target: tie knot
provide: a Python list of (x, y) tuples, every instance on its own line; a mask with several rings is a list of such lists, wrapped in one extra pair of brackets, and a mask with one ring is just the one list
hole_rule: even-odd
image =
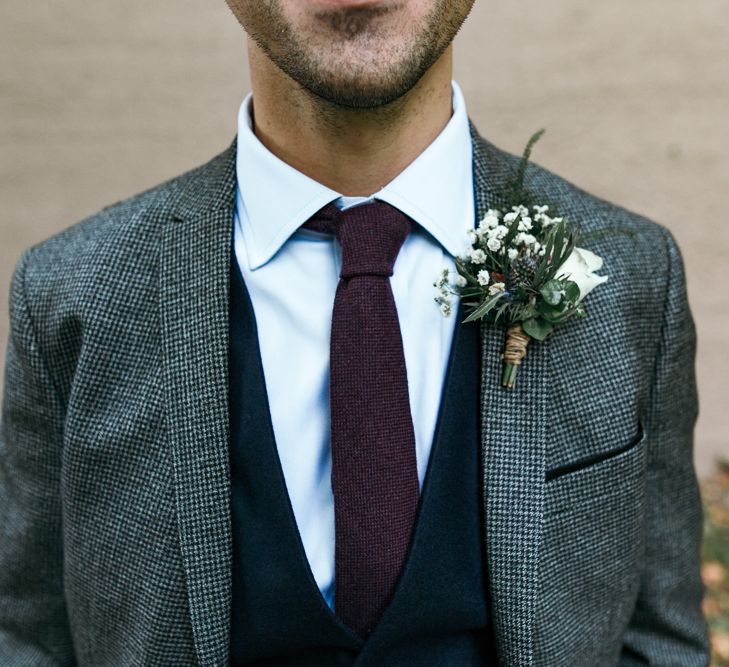
[(397, 256), (412, 227), (412, 221), (398, 209), (384, 202), (376, 201), (370, 204), (365, 204), (342, 211), (332, 203), (324, 207), (302, 226), (306, 228), (335, 235), (342, 246), (342, 268), (339, 278), (349, 278), (361, 275), (391, 276)]

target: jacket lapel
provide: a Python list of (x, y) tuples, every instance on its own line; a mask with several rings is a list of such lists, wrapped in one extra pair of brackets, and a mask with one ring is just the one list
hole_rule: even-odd
[(179, 535), (198, 662), (201, 666), (227, 664), (228, 658), (232, 555), (230, 513), (228, 385), (228, 281), (231, 238), (235, 199), (235, 142), (228, 150), (209, 163), (182, 179), (174, 216), (164, 227), (161, 254), (160, 299), (167, 428), (173, 462)]
[[(508, 391), (501, 387), (502, 359), (505, 332), (501, 325), (481, 323), (482, 367), (481, 400), (482, 453), (486, 551), (495, 637), (500, 664), (531, 666), (533, 659), (535, 610), (545, 485), (546, 393), (548, 380), (547, 347), (542, 343), (530, 343), (527, 356), (520, 369), (516, 389)], [(491, 207), (498, 207), (494, 195), (512, 175), (515, 165), (509, 157), (481, 138), (471, 125), (474, 148), (474, 183), (478, 220)]]

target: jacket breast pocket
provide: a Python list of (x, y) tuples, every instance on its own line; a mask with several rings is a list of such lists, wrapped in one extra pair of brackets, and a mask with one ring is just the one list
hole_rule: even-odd
[(599, 500), (615, 494), (624, 494), (626, 500), (642, 487), (645, 463), (645, 450), (647, 435), (640, 421), (634, 436), (627, 442), (604, 451), (550, 468), (545, 472), (546, 494), (546, 514), (568, 511), (571, 507)]
[(539, 587), (535, 632), (540, 654), (534, 665), (558, 665), (612, 664), (612, 657), (620, 648), (618, 640), (629, 620), (639, 588), (643, 549), (647, 450), (647, 436), (640, 425), (634, 436), (597, 454), (561, 464), (548, 472), (545, 484), (545, 507), (539, 569)]

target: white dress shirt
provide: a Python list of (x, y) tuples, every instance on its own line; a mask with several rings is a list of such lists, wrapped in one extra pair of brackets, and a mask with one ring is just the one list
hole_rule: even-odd
[(335, 537), (333, 496), (330, 483), (331, 465), (328, 392), (329, 346), (333, 303), (341, 266), (341, 248), (333, 236), (298, 228), (326, 204), (332, 202), (344, 209), (376, 199), (388, 202), (417, 222), (401, 248), (390, 279), (402, 334), (416, 444), (418, 476), (422, 488), (434, 434), (456, 318), (458, 299), (453, 297), (454, 314), (445, 318), (434, 300), (437, 291), (433, 284), (445, 266), (455, 273), (454, 256), (463, 254), (468, 242), (466, 231), (474, 226), (472, 147), (465, 104), (460, 88), (452, 82), (452, 117), (437, 138), (396, 178), (372, 196), (344, 197), (286, 164), (269, 151), (254, 135), (251, 119), (252, 94), (248, 95), (241, 105), (238, 122), (237, 165), (238, 190), (234, 229), (234, 252), (254, 308), (273, 431), (289, 497), (312, 574), (326, 602), (333, 607)]

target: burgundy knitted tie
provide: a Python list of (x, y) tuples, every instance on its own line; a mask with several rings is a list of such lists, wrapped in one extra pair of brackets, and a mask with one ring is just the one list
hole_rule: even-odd
[(330, 349), (330, 389), (332, 478), (335, 512), (335, 610), (339, 618), (363, 637), (368, 635), (390, 600), (405, 559), (416, 514), (419, 495), (415, 443), (401, 333), (390, 281), (396, 257), (412, 226), (411, 220), (392, 206), (378, 201), (341, 212), (333, 203), (321, 209), (304, 227), (336, 235), (342, 249), (342, 266), (333, 308)]

